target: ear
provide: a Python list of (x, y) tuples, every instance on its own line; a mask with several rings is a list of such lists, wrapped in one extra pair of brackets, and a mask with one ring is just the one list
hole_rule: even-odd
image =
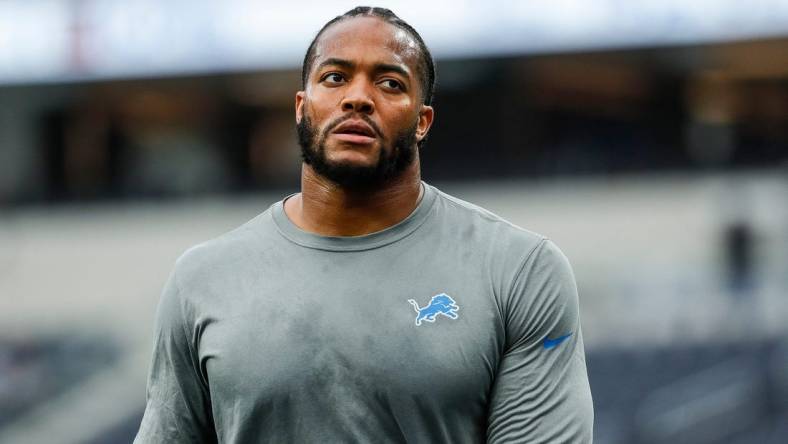
[(303, 116), (303, 109), (305, 101), (305, 91), (297, 91), (295, 98), (295, 111), (296, 123), (300, 123)]
[(434, 118), (434, 111), (432, 107), (427, 105), (422, 105), (419, 114), (419, 118), (417, 126), (416, 135), (417, 142), (419, 142), (426, 137), (431, 126)]

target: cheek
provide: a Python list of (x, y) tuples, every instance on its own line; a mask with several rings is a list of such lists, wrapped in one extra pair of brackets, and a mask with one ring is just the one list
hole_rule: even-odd
[(306, 103), (310, 117), (314, 119), (321, 119), (326, 117), (336, 110), (340, 108), (341, 102), (341, 98), (331, 90), (321, 89), (316, 88), (310, 91)]
[(384, 96), (380, 97), (376, 101), (376, 108), (380, 114), (394, 114), (405, 115), (403, 114), (413, 113), (415, 105), (411, 97), (405, 95), (398, 97), (388, 97)]
[(418, 119), (418, 110), (414, 109), (410, 100), (405, 100), (391, 107), (390, 112), (389, 121), (399, 130), (412, 127)]

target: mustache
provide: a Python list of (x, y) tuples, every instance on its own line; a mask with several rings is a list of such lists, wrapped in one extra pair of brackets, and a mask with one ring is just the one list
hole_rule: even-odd
[(383, 138), (382, 131), (378, 126), (372, 119), (367, 116), (363, 114), (357, 114), (352, 112), (339, 117), (330, 123), (323, 132), (323, 135), (328, 134), (332, 131), (338, 126), (344, 122), (351, 119), (355, 117), (359, 118), (369, 125), (378, 137)]

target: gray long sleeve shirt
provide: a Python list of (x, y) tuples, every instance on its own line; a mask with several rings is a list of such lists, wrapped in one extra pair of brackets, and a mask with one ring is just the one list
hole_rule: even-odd
[(593, 411), (586, 370), (575, 281), (567, 259), (551, 241), (509, 223), (487, 211), (447, 195), (426, 184), (423, 200), (407, 219), (383, 231), (359, 237), (324, 237), (302, 231), (287, 218), (281, 201), (236, 230), (186, 251), (179, 259), (163, 293), (156, 316), (153, 358), (149, 375), (146, 410), (135, 443), (390, 442), (474, 442), (591, 443)]

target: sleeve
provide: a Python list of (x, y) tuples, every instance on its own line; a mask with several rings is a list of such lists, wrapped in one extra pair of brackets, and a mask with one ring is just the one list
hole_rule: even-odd
[(506, 336), (505, 349), (498, 367), (492, 390), (488, 421), (487, 439), (489, 443), (592, 443), (593, 425), (593, 406), (587, 374), (579, 317), (579, 305), (575, 279), (567, 259), (551, 241), (544, 239), (525, 259), (504, 301), (503, 308)]
[(165, 286), (156, 313), (154, 328), (154, 343), (152, 360), (148, 377), (146, 408), (134, 444), (173, 443), (213, 443), (217, 441), (211, 414), (209, 391), (199, 372), (199, 360), (189, 331), (193, 330), (184, 320), (184, 302), (181, 298), (174, 271)]

